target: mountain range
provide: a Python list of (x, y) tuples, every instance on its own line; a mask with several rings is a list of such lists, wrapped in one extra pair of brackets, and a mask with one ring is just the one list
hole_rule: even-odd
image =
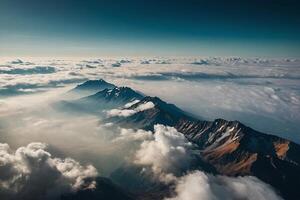
[[(96, 81), (88, 81), (76, 87), (74, 90), (81, 90), (82, 87), (86, 91), (97, 91), (97, 93), (72, 101), (72, 105), (81, 106), (88, 108), (106, 109), (117, 108), (121, 110), (136, 110), (129, 116), (111, 116), (104, 119), (104, 122), (112, 122), (118, 126), (126, 128), (153, 130), (154, 124), (161, 124), (174, 127), (186, 137), (191, 142), (196, 145), (199, 151), (199, 165), (205, 165), (204, 169), (211, 168), (210, 172), (222, 175), (233, 176), (242, 176), (249, 175), (254, 176), (271, 185), (286, 199), (296, 199), (300, 194), (298, 187), (300, 180), (300, 145), (286, 139), (257, 131), (245, 125), (238, 121), (228, 121), (224, 119), (217, 119), (213, 121), (208, 121), (200, 119), (191, 114), (184, 111), (172, 104), (165, 102), (159, 98), (146, 96), (127, 87), (117, 87), (102, 80)], [(150, 102), (155, 106), (148, 109), (136, 111), (140, 106)], [(131, 106), (124, 107), (125, 103), (133, 102)]]

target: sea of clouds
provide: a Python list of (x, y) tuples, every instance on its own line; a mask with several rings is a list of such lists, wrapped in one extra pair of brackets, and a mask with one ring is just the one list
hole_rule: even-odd
[[(171, 127), (156, 125), (153, 132), (149, 131), (115, 128), (111, 128), (111, 124), (103, 124), (98, 116), (84, 114), (80, 115), (59, 112), (53, 107), (54, 103), (64, 99), (67, 91), (85, 80), (102, 78), (117, 85), (131, 87), (145, 94), (160, 97), (203, 119), (225, 118), (231, 120), (239, 120), (256, 129), (281, 136), (300, 143), (299, 127), (300, 119), (300, 60), (294, 59), (189, 58), (132, 58), (128, 59), (4, 59), (0, 60), (0, 197), (16, 199), (20, 197), (24, 199), (29, 198), (33, 195), (38, 199), (53, 199), (66, 192), (75, 192), (83, 189), (96, 187), (94, 180), (97, 176), (108, 176), (125, 163), (141, 167), (141, 173), (150, 174), (156, 181), (170, 186), (174, 191), (167, 199), (185, 200), (202, 199), (207, 200), (226, 199), (281, 199), (271, 187), (254, 177), (242, 177), (232, 178), (208, 174), (196, 169), (189, 171), (196, 149), (183, 135)], [(108, 117), (118, 116), (126, 117), (143, 110), (150, 109), (154, 106), (151, 101), (131, 109), (132, 102), (123, 107), (105, 111)]]
[(97, 79), (101, 78), (121, 86), (126, 85), (138, 90), (148, 95), (157, 96), (182, 108), (187, 111), (204, 119), (224, 118), (230, 120), (238, 120), (260, 131), (278, 135), (300, 143), (300, 137), (298, 125), (300, 121), (300, 59), (271, 59), (227, 57), (229, 58), (209, 57), (207, 58), (130, 58), (114, 59), (110, 58), (94, 59), (6, 59), (0, 59), (0, 93), (1, 99), (8, 96), (24, 94), (29, 94), (51, 90), (57, 88), (71, 87), (88, 79)]

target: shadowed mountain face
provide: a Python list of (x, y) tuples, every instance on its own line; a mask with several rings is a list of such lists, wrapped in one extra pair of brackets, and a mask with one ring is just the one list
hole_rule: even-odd
[(131, 116), (125, 118), (121, 118), (115, 117), (107, 120), (116, 121), (120, 125), (124, 127), (133, 128), (139, 128), (149, 130), (153, 130), (153, 126), (156, 124), (161, 124), (170, 126), (174, 126), (178, 123), (180, 119), (184, 118), (192, 121), (196, 119), (190, 117), (183, 111), (172, 104), (168, 104), (157, 97), (151, 97), (147, 96), (137, 103), (126, 109), (133, 110), (146, 103), (151, 101), (155, 105), (152, 109), (148, 109), (137, 113)]
[(212, 122), (192, 122), (185, 120), (180, 121), (176, 126), (177, 130), (185, 134), (187, 138), (197, 144), (202, 151), (201, 156), (203, 160), (214, 166), (217, 171), (221, 174), (233, 176), (244, 175), (253, 175), (268, 183), (279, 190), (285, 198), (292, 199), (300, 194), (297, 186), (300, 180), (300, 160), (299, 156), (300, 150), (300, 146), (292, 142), (278, 137), (258, 132), (236, 121), (231, 122), (222, 119), (218, 119)]
[[(255, 176), (277, 189), (285, 199), (294, 199), (300, 195), (298, 188), (300, 181), (300, 146), (288, 140), (256, 131), (248, 127), (237, 121), (227, 121), (223, 119), (217, 119), (213, 121), (203, 121), (171, 104), (166, 103), (157, 97), (145, 97), (128, 87), (116, 87), (112, 89), (107, 88), (92, 95), (70, 102), (76, 107), (85, 105), (85, 109), (100, 110), (118, 108), (118, 110), (135, 111), (127, 116), (115, 116), (104, 119), (103, 122), (112, 122), (116, 125), (127, 128), (153, 130), (154, 124), (161, 124), (174, 127), (180, 132), (184, 134), (188, 140), (197, 145), (199, 152), (199, 159), (193, 168), (198, 168), (214, 173), (231, 176), (241, 176), (248, 175)], [(113, 174), (113, 180), (130, 179), (130, 169), (122, 169)], [(169, 191), (159, 186), (155, 185), (148, 191), (150, 196), (158, 194), (163, 191)], [(147, 109), (138, 109), (148, 103), (155, 105)], [(127, 103), (132, 102), (135, 100), (140, 100), (128, 107), (122, 107)]]
[(143, 98), (142, 94), (139, 93), (135, 91), (128, 87), (115, 87), (111, 89), (107, 88), (100, 90), (100, 91), (89, 96), (84, 97), (76, 100), (62, 101), (55, 106), (61, 110), (62, 110), (70, 112), (77, 112), (77, 111), (97, 114), (101, 114), (103, 110), (111, 109), (116, 107), (123, 106), (127, 103), (135, 100), (139, 100)]
[(88, 111), (92, 111), (98, 110), (102, 111), (108, 109), (115, 108), (120, 106), (124, 106), (127, 103), (135, 100), (139, 100), (143, 98), (143, 96), (139, 93), (127, 87), (116, 87), (112, 89), (105, 89), (97, 93), (80, 99), (72, 102), (74, 105), (74, 102), (78, 106)]
[(80, 99), (83, 101), (105, 102), (109, 102), (115, 104), (125, 104), (131, 101), (138, 100), (142, 99), (144, 97), (139, 93), (137, 92), (128, 87), (116, 87), (112, 89), (108, 89), (108, 88), (93, 95)]

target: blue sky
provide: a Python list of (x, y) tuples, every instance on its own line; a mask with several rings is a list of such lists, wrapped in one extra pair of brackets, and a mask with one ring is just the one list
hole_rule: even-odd
[(279, 57), (300, 57), (300, 51), (300, 3), (294, 0), (247, 0), (243, 1), (191, 0), (182, 1), (176, 0), (154, 0), (150, 1), (132, 0), (87, 0), (83, 1), (71, 0), (29, 0), (25, 1), (19, 0), (0, 0), (0, 56), (92, 56), (188, 56), (256, 56)]

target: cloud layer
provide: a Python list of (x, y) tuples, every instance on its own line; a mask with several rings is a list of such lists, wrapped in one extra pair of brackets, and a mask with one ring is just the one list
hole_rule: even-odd
[(277, 195), (270, 186), (262, 182), (254, 177), (241, 177), (233, 178), (221, 176), (215, 176), (206, 174), (200, 171), (194, 171), (178, 179), (175, 190), (177, 194), (173, 197), (169, 198), (165, 198), (165, 200), (217, 200), (221, 199), (228, 200), (236, 199), (251, 200), (258, 200), (256, 199), (265, 200), (282, 200), (282, 198)]
[(64, 193), (74, 192), (82, 189), (93, 188), (95, 187), (95, 182), (93, 180), (98, 174), (96, 169), (91, 165), (83, 166), (78, 162), (70, 158), (61, 159), (61, 158), (54, 157), (46, 150), (47, 145), (43, 143), (31, 143), (26, 146), (20, 147), (13, 153), (8, 144), (2, 143), (0, 145), (0, 197), (4, 198), (21, 199), (54, 199)]
[(23, 75), (40, 74), (46, 74), (55, 73), (55, 70), (56, 68), (49, 66), (36, 66), (32, 68), (11, 68), (4, 70), (6, 69), (2, 69), (1, 68), (0, 73), (5, 74), (16, 74)]
[[(183, 108), (188, 111), (205, 119), (224, 118), (230, 120), (238, 120), (258, 130), (290, 139), (300, 143), (300, 138), (298, 128), (300, 121), (299, 108), (300, 110), (300, 90), (299, 86), (300, 76), (300, 59), (280, 58), (276, 59), (266, 58), (215, 57), (175, 58), (156, 58), (127, 58), (63, 59), (0, 59), (0, 96), (8, 96), (22, 94), (28, 94), (50, 90), (54, 88), (70, 86), (84, 81), (88, 79), (97, 79), (102, 78), (121, 86), (127, 85), (148, 95), (160, 97)], [(120, 67), (111, 67), (116, 63), (120, 63)]]

